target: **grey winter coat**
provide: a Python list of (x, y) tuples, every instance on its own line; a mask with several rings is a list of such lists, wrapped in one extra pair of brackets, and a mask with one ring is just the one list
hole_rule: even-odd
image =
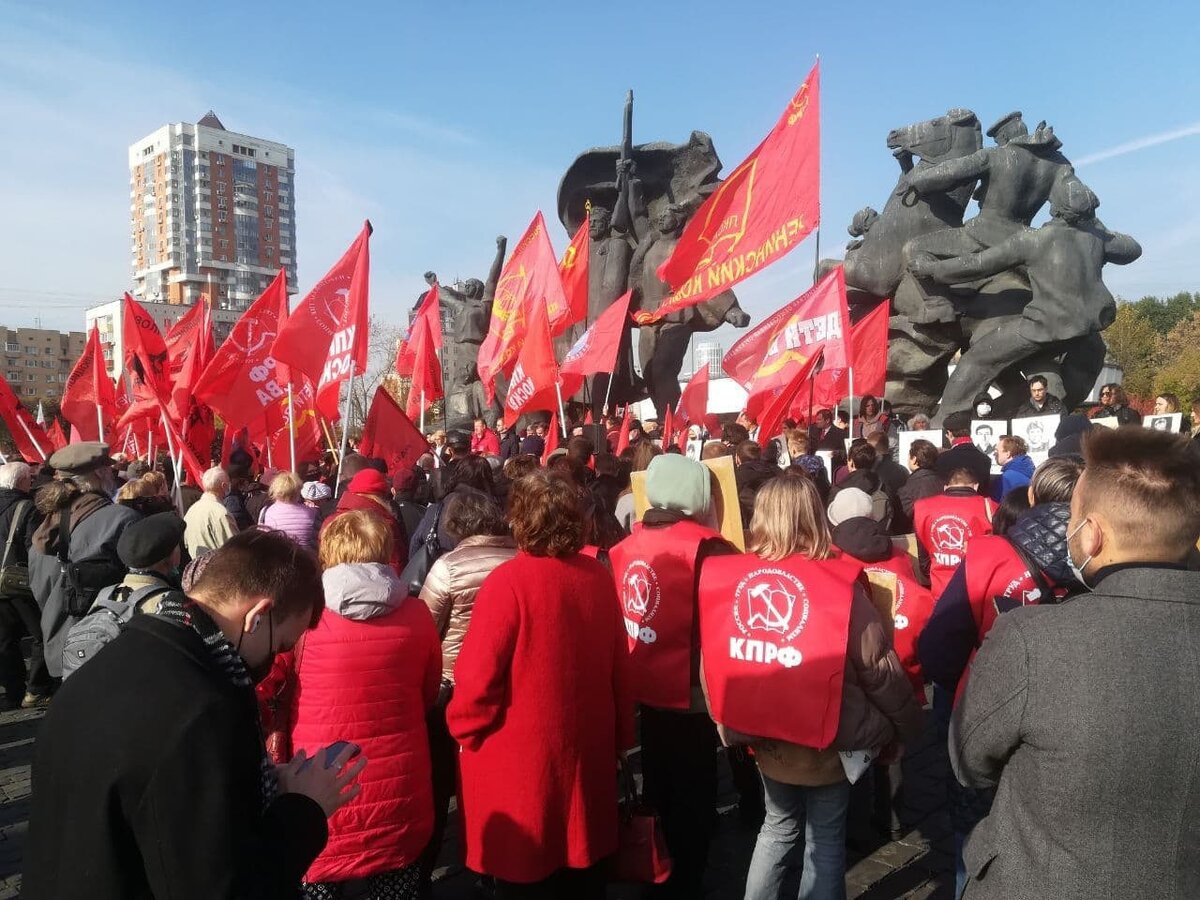
[[(29, 568), (31, 588), (42, 612), (41, 620), (46, 664), (51, 676), (62, 677), (62, 652), (68, 631), (79, 619), (66, 613), (62, 567), (57, 554), (58, 514), (51, 514), (37, 529), (29, 553)], [(121, 533), (128, 524), (141, 518), (140, 514), (127, 507), (115, 504), (97, 493), (84, 493), (73, 501), (68, 557), (72, 561), (79, 561), (104, 554), (120, 565), (116, 547)]]
[(1022, 607), (1000, 616), (974, 661), (970, 680), (954, 714), (950, 735), (951, 762), (960, 782), (973, 787), (998, 787), (990, 815), (974, 829), (966, 844), (967, 900), (1054, 898), (1058, 900), (1178, 900), (1200, 897), (1200, 673), (1200, 572), (1134, 566), (1108, 569), (1091, 594), (1082, 594), (1060, 604)]

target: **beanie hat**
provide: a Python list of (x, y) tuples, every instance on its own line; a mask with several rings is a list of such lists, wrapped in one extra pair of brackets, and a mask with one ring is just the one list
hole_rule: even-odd
[(836, 526), (851, 518), (868, 517), (872, 516), (873, 506), (871, 498), (863, 491), (857, 488), (843, 488), (835, 496), (828, 509), (828, 518), (831, 525)]
[(328, 499), (332, 496), (332, 492), (329, 486), (321, 482), (313, 480), (305, 483), (302, 488), (301, 493), (302, 500), (316, 502)]
[(387, 494), (389, 489), (386, 479), (382, 473), (372, 468), (366, 468), (357, 473), (350, 481), (347, 487), (348, 492), (364, 494)]
[(678, 454), (665, 454), (654, 457), (647, 470), (646, 492), (650, 507), (677, 511), (689, 516), (699, 516), (708, 512), (712, 503), (710, 474), (708, 468), (699, 462)]

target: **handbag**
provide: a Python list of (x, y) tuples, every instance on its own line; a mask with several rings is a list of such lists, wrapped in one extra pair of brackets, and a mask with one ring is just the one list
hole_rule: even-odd
[(19, 502), (14, 512), (0, 565), (0, 596), (15, 598), (33, 599), (33, 593), (30, 586), (28, 565), (8, 562), (12, 546), (21, 525), (32, 505), (31, 501), (25, 500)]
[(619, 820), (618, 849), (610, 860), (610, 877), (613, 881), (650, 884), (662, 884), (671, 876), (672, 866), (659, 817), (644, 804), (636, 791), (632, 774), (623, 760), (619, 765), (624, 795), (624, 801)]
[(429, 572), (436, 561), (443, 553), (438, 532), (438, 521), (441, 515), (442, 508), (439, 502), (431, 526), (424, 537), (416, 552), (408, 561), (400, 577), (410, 596), (419, 596)]

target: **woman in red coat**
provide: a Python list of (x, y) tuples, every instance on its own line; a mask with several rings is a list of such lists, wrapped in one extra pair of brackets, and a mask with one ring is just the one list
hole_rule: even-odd
[(353, 895), (378, 900), (417, 898), (419, 879), (417, 862), (432, 833), (433, 814), (426, 714), (436, 701), (441, 669), (440, 640), (427, 607), (417, 598), (409, 596), (389, 563), (393, 551), (391, 530), (381, 516), (365, 511), (348, 511), (329, 521), (321, 533), (320, 548), (326, 609), (317, 627), (307, 633), (294, 652), (297, 683), (291, 736), (294, 751), (313, 755), (334, 741), (348, 741), (358, 745), (370, 763), (360, 782), (362, 792), (329, 820), (329, 842), (305, 875), (304, 891), (309, 898), (340, 898), (347, 889), (366, 890)]
[(467, 866), (497, 879), (497, 898), (537, 896), (603, 897), (603, 880), (596, 864), (617, 850), (617, 757), (632, 744), (632, 704), (623, 683), (626, 640), (612, 578), (603, 565), (580, 554), (584, 528), (577, 489), (564, 480), (538, 471), (519, 480), (512, 488), (509, 517), (519, 554), (496, 568), (482, 585), (455, 671), (456, 685), (447, 713), (449, 731), (462, 747), (460, 762)]

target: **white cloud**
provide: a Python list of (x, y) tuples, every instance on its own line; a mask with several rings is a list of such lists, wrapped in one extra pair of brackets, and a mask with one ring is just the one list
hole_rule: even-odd
[(1076, 167), (1082, 167), (1099, 162), (1124, 156), (1142, 150), (1158, 146), (1185, 138), (1200, 135), (1200, 121), (1186, 126), (1141, 137), (1083, 157), (1073, 162)]

